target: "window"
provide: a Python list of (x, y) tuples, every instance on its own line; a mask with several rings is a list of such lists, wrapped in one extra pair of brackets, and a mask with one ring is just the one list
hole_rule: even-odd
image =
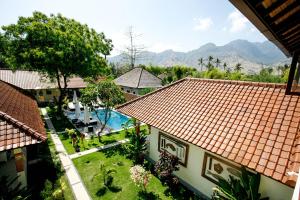
[(169, 153), (178, 157), (181, 165), (185, 166), (187, 165), (188, 149), (188, 145), (180, 141), (170, 137), (165, 134), (160, 132), (159, 135), (159, 143), (158, 141), (159, 146), (158, 149), (160, 152), (165, 150), (166, 151)]
[(237, 179), (239, 178), (240, 170), (240, 166), (235, 165), (231, 163), (224, 159), (222, 159), (213, 155), (209, 153), (205, 152), (203, 162), (202, 171), (201, 175), (205, 178), (212, 182), (216, 184), (218, 184), (220, 178), (227, 180), (229, 179), (229, 175)]
[(49, 95), (53, 94), (52, 93), (52, 91), (50, 90), (46, 90), (46, 94)]
[(39, 92), (40, 97), (41, 96), (43, 96), (43, 91), (41, 89)]
[(130, 91), (128, 90), (125, 92), (130, 93)]

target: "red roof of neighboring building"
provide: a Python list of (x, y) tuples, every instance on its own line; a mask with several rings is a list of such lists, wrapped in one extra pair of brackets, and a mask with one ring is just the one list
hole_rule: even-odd
[(46, 140), (47, 138), (43, 122), (41, 118), (37, 104), (35, 100), (21, 92), (21, 91), (13, 86), (1, 81), (0, 82), (0, 151), (24, 146), (37, 143), (37, 142)]
[(187, 142), (191, 143), (216, 154), (263, 174), (290, 186), (294, 186), (296, 179), (294, 176), (287, 176), (287, 172), (292, 171), (298, 172), (300, 164), (300, 96), (295, 96), (285, 95), (285, 85), (279, 84), (216, 80), (210, 80), (186, 78), (168, 86), (124, 104), (116, 109), (125, 114), (136, 118), (141, 121), (168, 133)]

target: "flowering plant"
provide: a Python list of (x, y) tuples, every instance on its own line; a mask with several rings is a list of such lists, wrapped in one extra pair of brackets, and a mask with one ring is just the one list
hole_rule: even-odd
[(143, 167), (139, 165), (136, 165), (130, 168), (130, 170), (131, 178), (135, 184), (136, 185), (139, 187), (143, 187), (141, 188), (145, 191), (150, 179), (150, 173), (143, 168)]

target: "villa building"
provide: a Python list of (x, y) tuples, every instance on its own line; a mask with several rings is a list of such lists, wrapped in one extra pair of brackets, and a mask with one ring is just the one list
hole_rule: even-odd
[[(14, 71), (5, 69), (0, 69), (0, 80), (13, 85), (31, 93), (36, 99), (39, 103), (43, 103), (52, 102), (58, 100), (60, 93), (58, 87), (57, 81), (51, 81), (37, 72), (33, 71), (18, 70)], [(87, 83), (83, 79), (79, 77), (73, 77), (68, 80), (68, 84), (67, 88), (72, 96), (74, 90), (78, 90), (86, 87)]]
[(121, 106), (117, 110), (127, 115), (135, 118), (151, 126), (149, 157), (156, 162), (159, 158), (159, 152), (165, 150), (179, 157), (181, 165), (179, 171), (175, 172), (182, 182), (203, 196), (210, 197), (213, 192), (212, 188), (216, 186), (219, 176), (228, 179), (230, 174), (235, 177), (241, 166), (245, 166), (250, 172), (261, 174), (260, 191), (263, 197), (268, 197), (272, 199), (291, 199), (297, 178), (296, 176), (288, 176), (288, 172), (297, 172), (300, 166), (300, 159), (299, 155), (300, 149), (300, 96), (285, 95), (286, 88), (285, 84), (260, 83), (236, 81), (212, 80), (187, 78), (134, 100)]
[(9, 181), (17, 177), (17, 181), (15, 181), (13, 187), (20, 183), (22, 188), (27, 186), (27, 175), (28, 163), (36, 158), (34, 154), (38, 151), (38, 145), (47, 139), (46, 133), (43, 122), (40, 116), (39, 110), (36, 102), (32, 97), (28, 96), (18, 88), (2, 81), (0, 81), (0, 164), (0, 177), (7, 176)]
[(149, 88), (152, 89), (156, 89), (162, 87), (162, 83), (160, 82), (163, 81), (146, 70), (140, 67), (137, 67), (115, 79), (114, 82), (121, 87), (122, 91), (136, 95), (139, 95), (139, 92), (143, 89)]
[(190, 78), (183, 79), (149, 94), (133, 100), (120, 106), (117, 110), (151, 126), (150, 136), (150, 146), (149, 157), (155, 161), (159, 159), (159, 152), (164, 150), (179, 157), (181, 166), (175, 174), (180, 178), (181, 182), (205, 197), (210, 197), (220, 177), (228, 179), (229, 175), (236, 177), (242, 165), (251, 173), (259, 173), (261, 177), (259, 192), (265, 197), (282, 200), (289, 199), (298, 200), (300, 191), (300, 177), (299, 173), (300, 161), (300, 59), (300, 1), (289, 0), (283, 1), (257, 0), (230, 0), (234, 6), (244, 14), (262, 33), (288, 56), (292, 58), (289, 76), (287, 84), (257, 83), (252, 82), (217, 80), (194, 79)]

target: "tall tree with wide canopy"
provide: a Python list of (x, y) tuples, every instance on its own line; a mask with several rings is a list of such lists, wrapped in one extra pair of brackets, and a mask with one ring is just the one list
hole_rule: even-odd
[(17, 23), (2, 27), (6, 38), (10, 41), (9, 50), (10, 59), (12, 68), (17, 69), (23, 68), (24, 69), (34, 70), (44, 74), (51, 79), (57, 81), (60, 92), (59, 103), (59, 111), (61, 111), (62, 101), (66, 93), (67, 83), (68, 79), (74, 75), (84, 77), (100, 75), (107, 72), (107, 64), (104, 57), (109, 54), (112, 47), (111, 40), (105, 38), (104, 33), (98, 33), (93, 29), (72, 19), (66, 18), (59, 14), (48, 16), (40, 12), (34, 12), (32, 17), (19, 17)]

